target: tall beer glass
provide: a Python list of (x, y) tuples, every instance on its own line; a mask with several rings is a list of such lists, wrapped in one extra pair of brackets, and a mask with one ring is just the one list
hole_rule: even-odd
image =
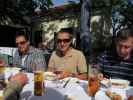
[(43, 71), (34, 71), (34, 95), (38, 96), (42, 96), (44, 92), (44, 87), (45, 89), (44, 84), (44, 78)]
[(98, 91), (100, 86), (100, 82), (98, 78), (98, 71), (96, 69), (92, 69), (92, 67), (89, 72), (88, 83), (88, 95), (90, 96), (94, 96), (97, 91)]

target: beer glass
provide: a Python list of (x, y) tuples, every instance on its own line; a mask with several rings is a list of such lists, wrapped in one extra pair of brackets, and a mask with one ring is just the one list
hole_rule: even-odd
[(0, 64), (0, 89), (2, 90), (5, 86), (6, 85), (5, 80), (5, 66)]
[(44, 92), (45, 88), (44, 90), (44, 78), (43, 71), (34, 71), (34, 95), (38, 96), (42, 96)]
[(100, 81), (98, 77), (98, 71), (96, 69), (92, 69), (92, 67), (89, 72), (88, 83), (88, 95), (90, 96), (94, 96), (95, 94), (99, 89), (100, 85)]

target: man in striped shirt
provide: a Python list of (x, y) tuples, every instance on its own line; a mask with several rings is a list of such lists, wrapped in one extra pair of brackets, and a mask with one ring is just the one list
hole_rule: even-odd
[(32, 72), (36, 70), (45, 70), (46, 68), (46, 64), (44, 55), (42, 51), (35, 48), (30, 45), (29, 38), (27, 35), (22, 32), (20, 32), (16, 35), (15, 40), (16, 44), (18, 49), (16, 51), (13, 58), (13, 65), (17, 67), (19, 67), (23, 69), (28, 72)]
[(133, 84), (133, 57), (132, 53), (133, 47), (133, 30), (132, 30), (128, 28), (124, 28), (122, 29), (118, 32), (114, 42), (115, 43), (114, 48), (109, 49), (111, 50), (105, 51), (105, 52), (100, 55), (102, 56), (97, 57), (97, 63), (99, 66), (100, 71), (102, 72), (105, 77), (117, 78), (129, 80), (131, 83), (132, 86)]

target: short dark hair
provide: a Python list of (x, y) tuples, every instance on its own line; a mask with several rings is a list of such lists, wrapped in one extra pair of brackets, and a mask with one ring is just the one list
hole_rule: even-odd
[(27, 34), (23, 31), (20, 31), (16, 32), (16, 34), (15, 39), (20, 36), (22, 36), (27, 40), (25, 41), (29, 41), (29, 37), (28, 34)]
[(125, 40), (129, 38), (129, 37), (133, 37), (133, 29), (131, 28), (122, 28), (124, 29), (120, 29), (117, 33), (115, 40), (118, 41)]
[(59, 32), (57, 32), (57, 37), (59, 33), (65, 33), (63, 32), (68, 33), (70, 34), (70, 39), (74, 38), (73, 37), (73, 28), (61, 28)]

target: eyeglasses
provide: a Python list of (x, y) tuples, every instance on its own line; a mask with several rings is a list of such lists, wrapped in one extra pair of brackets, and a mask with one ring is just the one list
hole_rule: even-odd
[(27, 42), (26, 41), (22, 41), (15, 44), (18, 46), (19, 45), (23, 45)]
[(70, 42), (70, 39), (57, 39), (57, 43), (62, 43), (60, 42), (66, 43)]

